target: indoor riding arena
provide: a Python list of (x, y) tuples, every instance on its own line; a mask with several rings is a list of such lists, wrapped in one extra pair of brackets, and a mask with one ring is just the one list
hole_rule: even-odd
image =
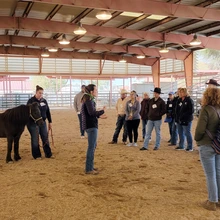
[[(199, 148), (194, 138), (201, 105), (201, 99), (210, 79), (220, 82), (220, 1), (216, 0), (106, 0), (99, 1), (95, 0), (1, 0), (0, 5), (0, 152), (0, 220), (220, 220), (220, 207), (215, 211), (205, 210), (202, 204), (208, 196), (206, 178), (200, 159)], [(142, 126), (141, 121), (138, 130), (137, 146), (128, 146), (122, 142), (122, 128), (117, 143), (111, 144), (116, 125), (118, 115), (116, 108), (121, 91), (127, 91), (128, 97), (134, 89), (137, 94), (137, 101), (142, 102), (145, 92), (153, 99), (156, 87), (161, 88), (161, 97), (166, 103), (170, 92), (174, 93), (180, 88), (186, 88), (194, 104), (194, 111), (192, 125), (193, 151), (176, 150), (176, 146), (169, 146), (170, 133), (168, 123), (165, 122), (166, 114), (162, 117), (160, 149), (154, 150), (156, 135), (154, 129), (147, 151), (139, 151), (143, 147)], [(2, 122), (6, 117), (3, 112), (26, 104), (35, 94), (37, 85), (43, 88), (43, 96), (50, 109), (52, 123), (46, 125), (51, 127), (47, 132), (47, 143), (51, 148), (52, 156), (44, 156), (45, 143), (42, 143), (38, 130), (38, 120), (45, 119), (34, 115), (41, 111), (37, 108), (36, 112), (28, 107), (28, 118), (19, 142), (19, 154), (21, 158), (14, 158), (14, 148), (16, 153), (16, 143), (11, 152), (12, 161), (7, 159), (10, 140), (7, 129), (2, 137), (1, 130), (6, 127), (11, 129), (19, 127), (20, 120), (11, 114), (8, 126)], [(98, 169), (97, 175), (89, 175), (85, 170), (89, 135), (81, 136), (78, 116), (74, 106), (76, 95), (80, 93), (82, 85), (95, 84), (99, 94), (95, 98), (96, 110), (100, 111), (105, 106), (106, 119), (98, 118), (98, 135), (94, 161), (94, 167)], [(31, 137), (36, 134), (42, 156), (38, 158), (33, 157)], [(29, 120), (34, 120), (36, 128), (31, 135), (27, 125)], [(24, 117), (26, 112), (22, 112), (19, 117)]]

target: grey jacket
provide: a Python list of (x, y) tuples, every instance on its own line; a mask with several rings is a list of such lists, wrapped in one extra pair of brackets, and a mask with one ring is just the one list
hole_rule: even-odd
[(132, 115), (132, 120), (140, 119), (140, 113), (139, 115), (141, 107), (141, 106), (139, 102), (139, 101), (136, 100), (132, 106), (131, 100), (129, 100), (126, 104), (125, 113), (126, 111), (126, 119), (124, 120), (128, 120), (129, 115)]
[(77, 113), (79, 113), (81, 110), (82, 104), (81, 100), (84, 94), (83, 92), (79, 92), (79, 93), (75, 95), (74, 100), (74, 108)]

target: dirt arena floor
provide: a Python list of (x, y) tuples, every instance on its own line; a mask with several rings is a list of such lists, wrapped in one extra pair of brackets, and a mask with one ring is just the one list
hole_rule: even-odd
[[(153, 141), (148, 152), (139, 150), (143, 143), (138, 141), (138, 147), (127, 147), (121, 144), (121, 136), (117, 145), (108, 145), (107, 141), (111, 141), (115, 126), (116, 118), (114, 109), (107, 111), (108, 119), (99, 121), (99, 132), (98, 145), (95, 157), (95, 166), (99, 168), (100, 174), (96, 176), (84, 174), (85, 157), (87, 146), (87, 140), (79, 138), (78, 119), (73, 110), (52, 110), (53, 124), (53, 130), (55, 145), (53, 152), (56, 159), (33, 160), (30, 153), (30, 138), (26, 129), (20, 141), (20, 153), (22, 160), (13, 164), (5, 164), (6, 146), (6, 139), (0, 139), (0, 220), (124, 220), (128, 219), (137, 220), (220, 220), (220, 211), (213, 212), (207, 211), (200, 206), (201, 202), (207, 199), (207, 194), (204, 174), (199, 159), (198, 149), (193, 152), (175, 151), (173, 147), (168, 147), (167, 142), (169, 138), (168, 131), (168, 125), (163, 123), (162, 128), (162, 141), (160, 150), (153, 151), (155, 133), (152, 137)], [(193, 128), (193, 133), (197, 121), (195, 118)]]

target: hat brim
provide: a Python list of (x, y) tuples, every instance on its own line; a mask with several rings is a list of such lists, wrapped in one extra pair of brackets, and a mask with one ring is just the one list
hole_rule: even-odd
[(209, 85), (209, 84), (217, 86), (220, 86), (220, 84), (216, 83), (217, 84), (211, 83), (204, 83), (208, 85)]
[(161, 92), (160, 93), (158, 92), (153, 91), (155, 90), (149, 90), (151, 91), (159, 94), (165, 94)]

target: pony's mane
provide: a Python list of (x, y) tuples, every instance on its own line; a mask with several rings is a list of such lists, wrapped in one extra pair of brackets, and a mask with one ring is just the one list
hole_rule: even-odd
[(13, 108), (7, 110), (3, 113), (2, 114), (3, 119), (7, 122), (15, 122), (13, 123), (20, 122), (26, 122), (29, 117), (29, 106), (25, 105), (20, 105), (20, 106)]

